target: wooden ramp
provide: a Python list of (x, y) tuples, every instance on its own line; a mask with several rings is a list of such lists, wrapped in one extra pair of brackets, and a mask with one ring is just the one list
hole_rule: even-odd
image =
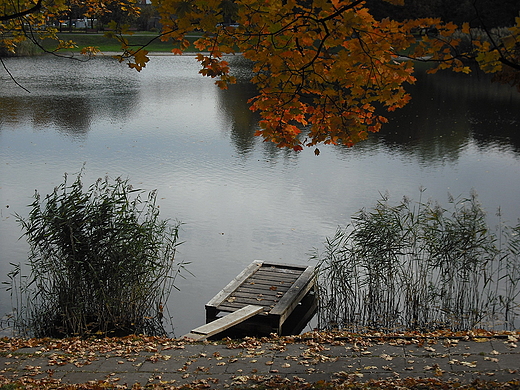
[(254, 261), (213, 298), (206, 305), (206, 325), (195, 329), (185, 337), (199, 339), (218, 335), (222, 337), (229, 336), (236, 337), (266, 335), (273, 333), (284, 335), (300, 333), (315, 313), (317, 306), (315, 269), (311, 266), (307, 267), (259, 261)]
[(183, 337), (195, 340), (202, 340), (222, 332), (247, 319), (263, 311), (263, 307), (251, 305), (248, 305), (232, 313), (193, 330)]

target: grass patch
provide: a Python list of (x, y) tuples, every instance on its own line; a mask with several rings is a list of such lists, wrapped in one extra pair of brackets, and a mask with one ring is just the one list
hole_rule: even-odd
[[(116, 39), (105, 37), (103, 33), (77, 33), (59, 33), (58, 37), (65, 41), (71, 40), (76, 43), (77, 48), (71, 49), (66, 49), (60, 50), (66, 52), (79, 52), (83, 47), (92, 46), (97, 47), (103, 52), (121, 52), (121, 45)], [(124, 36), (128, 39), (130, 45), (136, 48), (146, 45), (146, 49), (150, 52), (160, 52), (165, 53), (170, 52), (174, 48), (172, 40), (164, 42), (159, 39), (153, 39), (158, 35), (153, 33), (135, 33), (137, 34)], [(195, 52), (198, 50), (193, 46), (193, 42), (199, 38), (198, 36), (191, 36), (186, 38), (190, 41), (191, 45), (186, 51), (189, 52)], [(43, 46), (47, 49), (52, 49), (54, 42), (47, 39)]]

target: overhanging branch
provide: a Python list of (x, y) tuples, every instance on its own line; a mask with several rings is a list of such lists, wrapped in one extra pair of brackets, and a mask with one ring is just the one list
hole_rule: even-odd
[(520, 70), (520, 64), (518, 63), (513, 62), (503, 57), (499, 58), (499, 61), (504, 64), (516, 70)]
[(38, 0), (38, 2), (32, 7), (23, 11), (18, 12), (13, 14), (5, 15), (0, 16), (0, 21), (6, 21), (22, 17), (36, 12), (40, 10), (42, 6), (42, 1), (44, 0)]
[(11, 73), (5, 64), (2, 58), (0, 56), (0, 62), (5, 70), (12, 80), (17, 86), (21, 88), (27, 92), (31, 92), (26, 88), (24, 87), (19, 83), (17, 81)]

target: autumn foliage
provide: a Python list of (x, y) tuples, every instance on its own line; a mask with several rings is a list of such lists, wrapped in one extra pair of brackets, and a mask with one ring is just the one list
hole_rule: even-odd
[[(130, 15), (137, 15), (139, 11), (135, 0), (107, 0), (102, 2), (95, 0), (40, 0), (36, 1), (22, 0), (14, 2), (7, 0), (0, 0), (0, 48), (12, 53), (16, 52), (17, 46), (28, 39), (45, 51), (55, 53), (63, 49), (69, 49), (77, 46), (74, 42), (60, 39), (57, 34), (60, 30), (60, 24), (69, 20), (72, 10), (79, 9), (84, 17), (93, 19), (112, 14), (115, 9)], [(93, 47), (83, 48), (83, 54), (94, 54), (98, 51)], [(44, 40), (55, 42), (54, 47), (43, 48), (42, 44)]]
[[(350, 0), (267, 1), (261, 0), (203, 0), (197, 1), (155, 0), (155, 4), (162, 17), (163, 39), (172, 39), (178, 44), (173, 52), (181, 52), (189, 45), (185, 35), (196, 30), (204, 31), (204, 36), (196, 42), (197, 49), (207, 54), (196, 55), (202, 66), (200, 73), (217, 79), (216, 83), (222, 88), (234, 82), (225, 55), (241, 53), (252, 62), (255, 75), (252, 80), (258, 87), (259, 94), (250, 101), (252, 110), (260, 111), (262, 118), (257, 134), (281, 147), (290, 147), (296, 150), (322, 143), (351, 145), (366, 138), (369, 132), (378, 131), (386, 120), (384, 113), (404, 106), (411, 99), (404, 86), (414, 82), (412, 58), (437, 64), (430, 70), (445, 69), (468, 73), (470, 69), (463, 60), (473, 56), (460, 48), (460, 28), (453, 23), (444, 23), (439, 19), (424, 19), (399, 22), (390, 19), (376, 20), (362, 1)], [(485, 71), (500, 72), (504, 63), (501, 59), (503, 55), (494, 42), (479, 42), (478, 61)], [(510, 51), (517, 45), (518, 31), (517, 27), (512, 29), (510, 36), (502, 41), (505, 49)], [(402, 0), (386, 0), (390, 3), (402, 5)], [(470, 34), (469, 26), (464, 26), (465, 33)]]
[[(172, 53), (181, 54), (190, 46), (189, 35), (194, 33), (201, 37), (195, 43), (201, 74), (216, 79), (216, 84), (223, 89), (235, 81), (225, 55), (241, 54), (252, 62), (254, 73), (252, 81), (258, 88), (258, 95), (250, 101), (251, 109), (260, 113), (262, 118), (257, 134), (281, 147), (288, 147), (298, 150), (319, 144), (341, 144), (350, 146), (366, 138), (368, 133), (378, 131), (386, 121), (385, 113), (406, 105), (410, 98), (404, 87), (415, 81), (413, 74), (416, 61), (428, 61), (435, 65), (429, 70), (447, 69), (469, 73), (468, 60), (476, 61), (485, 72), (494, 73), (497, 81), (519, 85), (520, 34), (520, 17), (514, 26), (497, 35), (490, 29), (479, 35), (467, 24), (459, 26), (436, 17), (401, 21), (373, 17), (375, 7), (389, 5), (406, 7), (404, 0), (389, 0), (371, 1), (370, 9), (363, 0), (151, 0), (160, 16), (161, 31), (157, 37), (173, 42)], [(146, 48), (130, 48), (124, 37), (125, 27), (114, 23), (109, 34), (121, 40), (123, 53), (117, 58), (140, 72), (149, 60)], [(133, 0), (111, 0), (124, 12), (136, 12)], [(62, 12), (66, 6), (64, 0), (58, 0), (49, 12)], [(99, 7), (89, 13), (106, 12), (100, 3)]]

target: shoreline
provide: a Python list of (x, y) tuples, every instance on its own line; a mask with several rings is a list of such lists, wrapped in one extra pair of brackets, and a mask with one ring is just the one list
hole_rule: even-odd
[(443, 388), (474, 389), (506, 389), (520, 388), (520, 351), (517, 346), (520, 336), (520, 332), (494, 332), (477, 331), (465, 333), (435, 332), (422, 335), (416, 332), (388, 334), (374, 332), (365, 336), (344, 332), (314, 332), (293, 336), (197, 342), (156, 337), (134, 336), (85, 340), (75, 338), (62, 340), (40, 339), (0, 339), (0, 385), (36, 387), (40, 389), (94, 389), (106, 388), (129, 389), (200, 389), (245, 388), (310, 389), (320, 386), (325, 389), (347, 388), (368, 389), (390, 387), (433, 389)]

